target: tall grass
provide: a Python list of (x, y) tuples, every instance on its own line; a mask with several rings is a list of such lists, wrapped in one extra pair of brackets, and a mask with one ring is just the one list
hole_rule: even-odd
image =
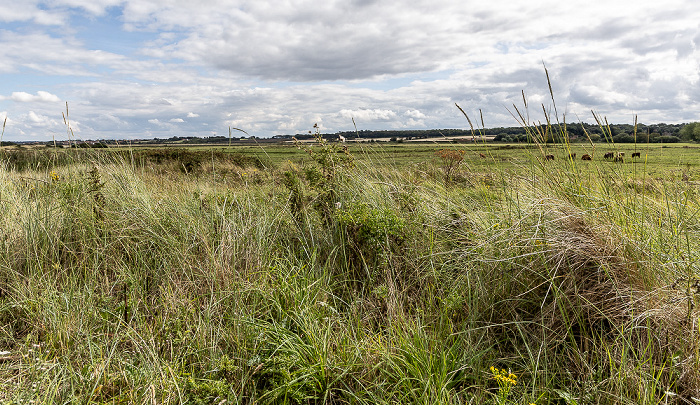
[[(58, 165), (39, 162), (20, 167), (6, 164), (0, 171), (0, 400), (5, 402), (274, 403), (423, 403), (466, 404), (687, 403), (699, 395), (697, 310), (698, 192), (689, 182), (622, 173), (617, 165), (593, 160), (596, 170), (582, 170), (580, 161), (561, 159), (546, 161), (537, 154), (528, 155), (529, 163), (514, 171), (460, 160), (448, 176), (432, 155), (420, 166), (377, 165), (374, 159), (353, 160), (333, 145), (321, 144), (304, 161), (274, 167), (201, 158), (184, 171), (179, 163), (135, 159), (127, 155), (89, 154)], [(543, 152), (568, 154), (567, 142), (541, 145)], [(566, 141), (566, 127), (552, 123), (552, 128)]]

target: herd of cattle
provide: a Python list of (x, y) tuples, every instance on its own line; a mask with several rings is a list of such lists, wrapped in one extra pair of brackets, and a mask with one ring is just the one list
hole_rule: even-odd
[[(606, 152), (603, 157), (607, 160), (612, 160), (615, 162), (624, 162), (625, 152)], [(581, 155), (581, 160), (593, 160), (593, 156), (588, 154)], [(631, 155), (632, 158), (641, 158), (641, 152), (633, 152)], [(555, 160), (555, 156), (551, 154), (545, 155), (545, 160)], [(576, 153), (571, 153), (568, 157), (572, 160), (576, 159), (577, 155)]]
[[(625, 152), (606, 152), (603, 157), (607, 160), (612, 160), (615, 162), (624, 162)], [(588, 154), (581, 155), (581, 160), (585, 160), (589, 161), (593, 160), (593, 156)], [(641, 152), (633, 152), (631, 155), (632, 158), (641, 158)], [(555, 160), (555, 155), (547, 154), (545, 156), (545, 160)], [(571, 161), (572, 160), (576, 159), (577, 155), (576, 153), (570, 153), (568, 157)], [(486, 158), (486, 155), (482, 153), (478, 153), (481, 158)]]

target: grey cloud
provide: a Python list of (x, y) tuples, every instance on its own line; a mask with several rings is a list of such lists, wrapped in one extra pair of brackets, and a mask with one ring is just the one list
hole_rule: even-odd
[(631, 50), (638, 55), (645, 55), (656, 52), (666, 52), (670, 50), (676, 51), (679, 57), (687, 57), (693, 50), (693, 35), (700, 31), (694, 30), (677, 31), (673, 30), (672, 31), (658, 32), (652, 34), (645, 34), (620, 41), (620, 45)]
[[(248, 76), (259, 77), (270, 80), (312, 81), (365, 79), (380, 75), (427, 71), (437, 68), (437, 61), (442, 58), (441, 51), (421, 46), (399, 32), (373, 33), (356, 33), (347, 28), (338, 27), (335, 32), (327, 35), (307, 36), (290, 42), (280, 42), (279, 38), (269, 37), (264, 34), (247, 34), (242, 32), (231, 38), (218, 37), (204, 42), (199, 38), (193, 38), (180, 42), (173, 50), (175, 55), (192, 54), (193, 50), (202, 59), (220, 69), (229, 70)], [(396, 46), (396, 42), (408, 42), (404, 45)], [(217, 44), (202, 46), (203, 43)]]

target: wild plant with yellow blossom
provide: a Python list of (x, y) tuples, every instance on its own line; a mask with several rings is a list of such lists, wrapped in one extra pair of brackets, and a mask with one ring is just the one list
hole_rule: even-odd
[(499, 370), (498, 368), (492, 366), (490, 369), (492, 375), (492, 379), (496, 380), (498, 387), (498, 391), (496, 394), (497, 403), (500, 405), (506, 405), (508, 397), (512, 389), (517, 383), (517, 376), (514, 374), (504, 369)]

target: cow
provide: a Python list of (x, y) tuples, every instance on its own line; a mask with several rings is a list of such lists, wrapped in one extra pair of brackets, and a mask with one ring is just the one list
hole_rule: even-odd
[(618, 155), (618, 157), (623, 157), (625, 156), (625, 152), (619, 152)]
[(575, 153), (570, 153), (569, 158), (572, 160), (576, 158), (577, 154)]
[(592, 160), (592, 157), (588, 154), (584, 154), (581, 159), (584, 160), (588, 160), (588, 161)]
[(482, 158), (486, 158), (486, 155), (482, 153), (479, 153), (481, 159)]
[(608, 152), (604, 154), (604, 159), (614, 159), (615, 155), (615, 153), (613, 152)]
[(614, 157), (613, 161), (616, 162), (624, 163), (624, 153), (619, 153), (618, 155)]
[(555, 156), (550, 154), (545, 156), (545, 160), (555, 160)]
[(632, 158), (638, 157), (641, 158), (641, 153), (639, 152), (635, 152), (633, 153), (632, 154)]

